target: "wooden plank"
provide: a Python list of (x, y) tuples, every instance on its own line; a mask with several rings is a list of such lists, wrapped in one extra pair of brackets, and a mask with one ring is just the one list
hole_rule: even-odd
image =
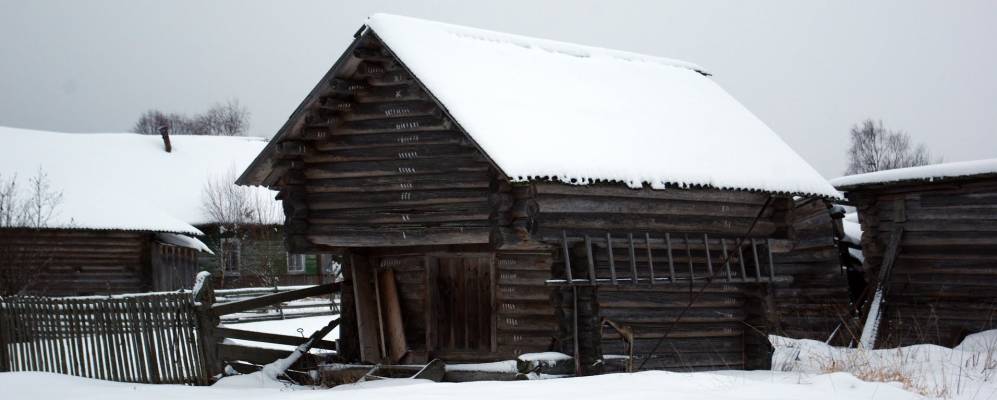
[[(235, 328), (223, 327), (219, 327), (216, 331), (219, 336), (227, 338), (286, 345), (293, 346), (299, 346), (307, 341), (307, 338), (294, 336), (244, 330)], [(312, 344), (313, 348), (329, 350), (337, 350), (336, 342), (325, 340), (320, 340)]]
[(669, 273), (669, 278), (670, 282), (674, 282), (676, 278), (676, 274), (672, 252), (672, 250), (670, 234), (666, 232), (665, 235), (666, 248)]
[(652, 285), (656, 283), (656, 278), (654, 268), (650, 234), (645, 232), (645, 241), (648, 260), (649, 277), (650, 283)]
[(639, 277), (637, 269), (635, 247), (633, 235), (632, 233), (628, 233), (628, 246), (630, 263), (631, 273), (632, 282), (631, 283), (635, 285), (639, 283)]
[(566, 235), (566, 231), (562, 231), (562, 253), (564, 264), (565, 276), (568, 283), (573, 283), (572, 271), (570, 259), (571, 256), (568, 245), (568, 240)]
[(707, 234), (703, 234), (703, 242), (704, 244), (707, 269), (707, 273), (710, 278), (714, 278), (714, 273), (712, 261), (711, 254), (709, 246), (709, 238)]
[(688, 261), (689, 273), (690, 273), (689, 278), (691, 280), (695, 280), (695, 274), (693, 262), (693, 258), (691, 252), (690, 242), (688, 234), (683, 234), (684, 242), (685, 242), (686, 256)]
[(391, 362), (396, 363), (400, 361), (407, 354), (407, 345), (402, 316), (402, 312), (398, 294), (398, 289), (396, 283), (395, 272), (391, 269), (385, 269), (379, 273), (380, 293), (382, 297), (382, 303), (384, 310), (385, 328), (388, 345), (388, 349), (387, 354)]
[(610, 233), (606, 233), (607, 252), (607, 256), (609, 260), (611, 285), (617, 285), (617, 277), (615, 261), (613, 253), (612, 237)]
[(438, 336), (438, 319), (437, 310), (440, 302), (438, 288), (438, 279), (439, 263), (436, 257), (425, 256), (425, 293), (424, 297), (425, 301), (424, 307), (425, 319), (425, 348), (429, 358), (434, 358), (434, 351), (439, 347)]
[(774, 281), (776, 277), (774, 259), (773, 261), (772, 243), (772, 239), (767, 239), (766, 244), (767, 242), (767, 249), (769, 268), (769, 277), (771, 281)]
[(340, 289), (340, 284), (335, 282), (315, 286), (307, 288), (271, 294), (244, 300), (237, 301), (212, 305), (211, 312), (218, 316), (241, 312), (273, 305), (294, 300), (302, 299), (308, 297), (318, 296), (335, 292)]
[(720, 242), (721, 242), (722, 256), (724, 260), (724, 267), (726, 275), (728, 281), (732, 281), (733, 279), (730, 262), (730, 257), (729, 257), (726, 245), (726, 239), (722, 238), (721, 237)]
[(595, 263), (592, 249), (592, 245), (591, 238), (587, 235), (585, 235), (584, 240), (586, 251), (588, 267), (589, 280), (592, 285), (595, 285), (597, 277), (596, 276)]
[(756, 282), (761, 282), (761, 265), (759, 261), (757, 246), (756, 240), (753, 237), (750, 241), (752, 249), (752, 253), (754, 261), (755, 269), (755, 274)]
[(365, 256), (353, 254), (350, 257), (353, 284), (356, 307), (357, 325), (362, 361), (374, 363), (380, 363), (383, 358), (378, 346), (379, 340), (377, 330), (377, 308), (373, 283), (373, 274), (372, 267)]

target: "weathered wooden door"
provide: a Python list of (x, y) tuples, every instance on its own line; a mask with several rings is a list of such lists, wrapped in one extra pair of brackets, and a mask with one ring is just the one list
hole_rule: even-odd
[(491, 254), (483, 255), (468, 255), (429, 257), (427, 264), (427, 327), (426, 334), (427, 346), (435, 357), (465, 358), (470, 359), (482, 357), (495, 350), (495, 322), (494, 277), (493, 258)]

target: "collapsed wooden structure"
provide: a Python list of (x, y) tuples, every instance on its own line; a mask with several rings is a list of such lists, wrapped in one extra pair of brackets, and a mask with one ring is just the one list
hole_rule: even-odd
[[(341, 253), (344, 257), (343, 311), (339, 355), (346, 360), (375, 363), (424, 362), (437, 358), (456, 363), (503, 360), (525, 353), (553, 350), (575, 355), (579, 374), (625, 367), (616, 354), (639, 359), (643, 368), (686, 370), (765, 367), (768, 362), (768, 332), (826, 340), (847, 316), (847, 290), (838, 259), (828, 200), (838, 193), (780, 141), (765, 155), (722, 154), (726, 157), (756, 163), (791, 153), (792, 163), (768, 171), (802, 175), (815, 191), (719, 183), (659, 180), (626, 184), (593, 174), (579, 178), (510, 176), (511, 161), (496, 162), (498, 154), (479, 143), (487, 136), (468, 127), (476, 121), (454, 115), (460, 103), (446, 103), (383, 36), (392, 32), (418, 34), (411, 29), (443, 29), (460, 40), (484, 39), (482, 43), (510, 41), (527, 49), (534, 42), (573, 55), (593, 49), (392, 16), (373, 16), (351, 45), (237, 182), (277, 189), (284, 206), (286, 244), (293, 253)], [(669, 64), (663, 72), (711, 85), (702, 71)], [(556, 151), (550, 154), (568, 163), (573, 155)], [(779, 177), (756, 176), (747, 181), (780, 181)], [(752, 137), (760, 141), (776, 135), (766, 132)], [(717, 170), (706, 161), (691, 167)], [(649, 135), (677, 135), (682, 133), (647, 131)], [(730, 131), (733, 141), (746, 132)], [(721, 169), (717, 177), (735, 171)]]
[[(968, 334), (997, 327), (995, 312), (997, 308), (997, 231), (997, 160), (982, 160), (876, 172), (839, 178), (832, 181), (857, 209), (862, 229), (861, 244), (864, 260), (863, 267), (868, 285), (865, 298), (867, 303), (862, 316), (867, 326), (866, 342), (878, 348), (930, 343), (947, 346), (957, 345)], [(869, 308), (878, 309), (878, 315), (869, 315)], [(881, 294), (878, 300), (874, 299), (878, 289)]]

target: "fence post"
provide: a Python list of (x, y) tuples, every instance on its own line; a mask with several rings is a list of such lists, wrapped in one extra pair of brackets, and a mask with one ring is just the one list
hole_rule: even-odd
[(12, 325), (13, 318), (8, 318), (8, 308), (4, 299), (5, 298), (0, 297), (0, 372), (11, 372), (11, 363), (10, 356), (8, 353), (8, 346), (13, 342), (13, 338), (9, 338), (6, 332), (8, 327)]
[(197, 335), (204, 361), (203, 372), (205, 382), (209, 382), (216, 376), (222, 374), (222, 367), (219, 356), (219, 338), (215, 332), (220, 322), (219, 317), (213, 313), (211, 309), (215, 299), (211, 274), (205, 270), (196, 274), (192, 298), (197, 320)]

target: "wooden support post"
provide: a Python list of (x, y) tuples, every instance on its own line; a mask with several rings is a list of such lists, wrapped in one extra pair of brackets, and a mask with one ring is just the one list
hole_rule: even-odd
[(575, 363), (575, 370), (576, 376), (582, 376), (583, 374), (580, 351), (579, 336), (578, 327), (579, 329), (578, 304), (578, 290), (577, 286), (572, 285), (573, 319), (573, 349), (574, 353), (573, 356)]
[(379, 351), (377, 325), (377, 308), (371, 268), (365, 255), (351, 254), (350, 259), (356, 309), (357, 327), (361, 356), (361, 360), (365, 362), (378, 363), (382, 362), (382, 355)]
[(738, 255), (738, 259), (740, 268), (741, 278), (742, 281), (747, 282), (748, 280), (746, 269), (744, 261), (743, 250), (743, 245), (738, 245), (737, 247)]
[(380, 352), (383, 358), (388, 357), (387, 345), (386, 344), (385, 325), (383, 313), (381, 287), (379, 280), (379, 273), (375, 269), (372, 273), (374, 292), (374, 296), (377, 314), (377, 323)]
[(650, 284), (655, 284), (655, 276), (653, 262), (653, 256), (651, 246), (651, 241), (649, 233), (645, 233), (645, 240), (648, 259), (648, 264)]
[(607, 232), (606, 236), (607, 250), (607, 254), (609, 259), (610, 273), (610, 277), (612, 285), (617, 285), (617, 277), (615, 265), (615, 261), (613, 251), (611, 234)]
[(684, 239), (689, 269), (690, 275), (690, 286), (694, 282), (695, 278), (694, 267), (693, 260), (691, 252), (690, 240), (688, 234), (684, 234)]
[(730, 281), (733, 279), (732, 274), (730, 263), (726, 246), (726, 239), (720, 238), (721, 243), (722, 255), (725, 261), (724, 266), (726, 274), (727, 280)]
[(407, 345), (404, 328), (400, 303), (394, 271), (390, 269), (379, 272), (380, 293), (383, 299), (382, 304), (384, 310), (386, 326), (386, 335), (388, 339), (388, 350), (387, 354), (390, 362), (395, 363), (399, 362), (407, 354)]
[(774, 282), (776, 277), (775, 268), (772, 250), (772, 239), (767, 239), (766, 241), (768, 258), (769, 268), (769, 274), (770, 282)]
[[(192, 297), (193, 303), (197, 316), (197, 326), (199, 345), (206, 368), (202, 372), (208, 375), (201, 378), (205, 381), (211, 381), (215, 376), (219, 376), (223, 371), (222, 361), (219, 355), (221, 338), (217, 335), (216, 330), (220, 322), (218, 315), (211, 310), (215, 300), (211, 274), (207, 272), (201, 272), (196, 275), (194, 290)], [(154, 379), (158, 379), (158, 372), (150, 370), (150, 374)], [(131, 302), (133, 309), (137, 309), (135, 301)], [(147, 340), (147, 345), (151, 346)], [(149, 347), (150, 351), (154, 349)], [(151, 364), (155, 364), (154, 360)]]
[(594, 261), (592, 244), (591, 239), (587, 234), (584, 238), (585, 240), (586, 251), (588, 266), (589, 277), (591, 285), (596, 285), (597, 283), (595, 264)]
[(635, 285), (638, 284), (639, 279), (636, 262), (635, 245), (633, 235), (631, 232), (628, 236), (628, 244), (629, 248), (630, 264), (633, 281), (631, 283)]
[(570, 259), (570, 254), (567, 236), (566, 235), (566, 231), (562, 230), (562, 244), (564, 261), (565, 269), (565, 275), (568, 283), (572, 285), (574, 284), (572, 275)]
[(670, 282), (674, 283), (676, 280), (676, 273), (673, 261), (672, 248), (670, 238), (670, 233), (665, 233), (666, 248), (669, 272), (669, 276)]
[(711, 257), (709, 245), (709, 239), (707, 234), (703, 234), (703, 239), (706, 257), (707, 269), (708, 276), (712, 279), (714, 274)]
[(761, 282), (761, 265), (759, 261), (757, 246), (756, 240), (753, 237), (750, 241), (752, 248), (752, 252), (755, 265), (756, 269), (755, 273), (756, 277), (756, 282)]

